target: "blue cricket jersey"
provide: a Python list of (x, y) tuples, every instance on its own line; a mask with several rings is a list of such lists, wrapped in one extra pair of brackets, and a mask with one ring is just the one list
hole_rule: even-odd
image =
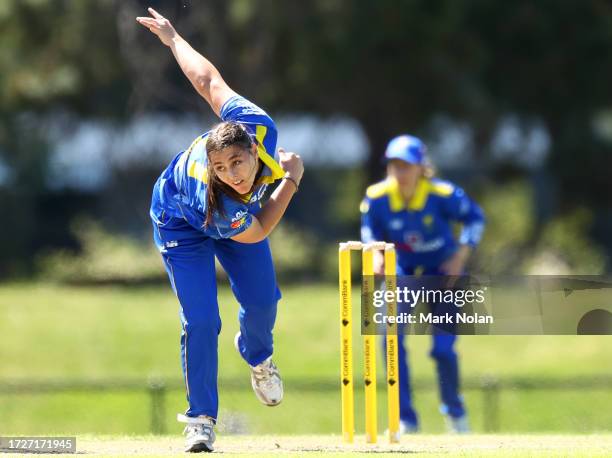
[(207, 165), (206, 142), (209, 132), (197, 137), (188, 149), (179, 153), (159, 177), (154, 187), (150, 212), (151, 217), (157, 226), (169, 229), (185, 230), (185, 222), (191, 227), (215, 239), (230, 238), (246, 230), (252, 224), (252, 218), (261, 208), (260, 200), (264, 194), (267, 185), (284, 176), (284, 172), (278, 163), (276, 154), (277, 130), (273, 120), (260, 108), (241, 96), (234, 96), (227, 100), (223, 106), (220, 115), (222, 120), (238, 122), (244, 126), (256, 143), (259, 157), (265, 165), (252, 193), (245, 197), (244, 201), (238, 201), (226, 195), (222, 196), (223, 200), (224, 216), (215, 211), (214, 224), (204, 227), (206, 209), (207, 175)]
[[(457, 250), (460, 243), (475, 246), (479, 243), (484, 229), (484, 215), (480, 207), (460, 188), (449, 182), (438, 179), (420, 179), (413, 196), (407, 204), (401, 195), (398, 182), (390, 177), (383, 181), (369, 187), (360, 208), (362, 216), (361, 237), (363, 242), (380, 241), (394, 243), (396, 247), (398, 267), (407, 272), (420, 267), (427, 270), (436, 269)], [(453, 232), (453, 224), (457, 222), (463, 225), (460, 236), (456, 238)]]

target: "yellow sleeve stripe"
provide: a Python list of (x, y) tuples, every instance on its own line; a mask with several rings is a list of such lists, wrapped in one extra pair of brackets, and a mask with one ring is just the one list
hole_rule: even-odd
[(190, 165), (188, 169), (188, 176), (196, 179), (206, 184), (207, 182), (207, 169), (204, 165), (198, 162), (194, 161)]
[(263, 141), (267, 133), (267, 127), (262, 125), (256, 125), (256, 134), (258, 153), (259, 157), (267, 167), (269, 167), (272, 173), (270, 176), (262, 176), (260, 180), (261, 183), (269, 184), (274, 182), (274, 181), (283, 177), (285, 173), (284, 171), (276, 161), (267, 151), (264, 145)]
[(386, 180), (369, 186), (366, 191), (366, 194), (369, 198), (374, 199), (379, 198), (387, 194), (389, 186), (390, 185), (389, 180)]
[[(188, 167), (188, 176), (196, 179), (206, 184), (208, 180), (207, 179), (207, 168), (201, 163), (193, 160)], [(188, 149), (186, 154), (190, 154), (193, 149), (199, 142), (203, 140), (202, 135), (194, 140)]]
[(454, 187), (451, 183), (440, 182), (434, 183), (430, 182), (430, 188), (432, 193), (445, 197), (450, 196), (454, 191)]

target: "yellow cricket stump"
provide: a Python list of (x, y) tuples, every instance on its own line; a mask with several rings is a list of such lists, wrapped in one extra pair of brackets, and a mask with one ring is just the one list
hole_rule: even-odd
[[(375, 324), (370, 322), (372, 303), (372, 294), (375, 288), (374, 281), (373, 256), (374, 250), (384, 250), (385, 264), (385, 285), (388, 290), (395, 290), (395, 250), (393, 244), (378, 242), (365, 244), (360, 242), (348, 242), (339, 244), (339, 280), (340, 302), (341, 370), (342, 426), (343, 442), (352, 443), (354, 438), (354, 400), (352, 356), (351, 250), (362, 250), (363, 300), (367, 301), (362, 304), (362, 323), (364, 330), (364, 378), (365, 400), (365, 430), (367, 443), (377, 443), (377, 406), (376, 347)], [(399, 397), (397, 347), (397, 329), (395, 324), (390, 324), (386, 331), (387, 353), (386, 357), (389, 435), (389, 443), (399, 442)], [(388, 304), (387, 315), (395, 315), (396, 303)]]
[[(388, 413), (388, 419), (389, 443), (399, 443), (400, 439), (399, 424), (400, 420), (399, 415), (399, 380), (397, 324), (388, 322), (386, 332), (386, 339), (387, 387)], [(393, 246), (386, 245), (385, 250), (385, 287), (386, 291), (395, 291), (396, 287), (396, 254)], [(387, 316), (396, 316), (397, 306), (395, 299), (387, 304)]]
[(377, 443), (377, 400), (376, 355), (376, 336), (370, 334), (370, 327), (373, 323), (368, 322), (372, 315), (371, 310), (372, 307), (371, 300), (374, 289), (373, 249), (371, 245), (365, 244), (362, 250), (362, 264), (363, 286), (362, 296), (365, 303), (362, 303), (363, 323), (363, 328), (367, 331), (363, 338), (364, 346), (364, 379), (365, 401), (365, 431), (367, 443)]
[(339, 280), (340, 302), (341, 368), (341, 388), (342, 410), (342, 434), (344, 442), (352, 443), (354, 436), (354, 397), (353, 382), (352, 351), (352, 312), (351, 289), (351, 265), (350, 248), (341, 243), (339, 250)]

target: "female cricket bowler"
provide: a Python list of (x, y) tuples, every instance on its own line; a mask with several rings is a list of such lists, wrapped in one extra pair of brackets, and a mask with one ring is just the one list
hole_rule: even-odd
[[(383, 181), (370, 186), (361, 205), (362, 221), (361, 231), (363, 242), (382, 241), (395, 243), (397, 255), (397, 274), (406, 276), (435, 275), (462, 275), (471, 251), (479, 244), (484, 228), (484, 217), (481, 208), (458, 187), (447, 181), (431, 178), (431, 168), (427, 165), (425, 144), (419, 139), (408, 135), (401, 135), (391, 140), (385, 152), (387, 168), (387, 178)], [(430, 355), (436, 362), (440, 395), (442, 402), (441, 410), (451, 431), (461, 433), (470, 432), (465, 409), (459, 390), (459, 375), (457, 355), (454, 350), (456, 335), (433, 327), (433, 345)], [(399, 391), (400, 395), (400, 433), (418, 432), (418, 419), (412, 404), (407, 354), (402, 333), (398, 332)], [(376, 275), (384, 275), (384, 255), (375, 250), (374, 267)], [(454, 222), (462, 223), (462, 230), (458, 239), (452, 234)]]
[[(150, 213), (154, 228), (154, 240), (161, 254), (173, 289), (180, 303), (182, 365), (188, 403), (187, 413), (178, 416), (179, 421), (186, 422), (186, 452), (212, 451), (215, 438), (214, 429), (218, 412), (217, 371), (218, 361), (217, 347), (221, 324), (218, 307), (214, 260), (216, 256), (229, 277), (233, 293), (240, 305), (239, 316), (240, 330), (234, 341), (237, 350), (250, 367), (252, 386), (259, 400), (270, 407), (279, 404), (283, 396), (283, 387), (279, 372), (271, 358), (273, 351), (273, 329), (280, 296), (267, 237), (279, 222), (298, 188), (303, 172), (303, 164), (299, 156), (279, 149), (276, 156), (277, 131), (273, 121), (263, 110), (234, 92), (225, 82), (216, 68), (179, 35), (168, 20), (150, 8), (151, 17), (138, 17), (137, 21), (156, 35), (172, 52), (184, 74), (223, 122), (194, 140), (190, 147), (177, 155), (163, 172), (154, 186)], [(280, 183), (263, 207), (260, 202), (267, 186), (278, 179)]]

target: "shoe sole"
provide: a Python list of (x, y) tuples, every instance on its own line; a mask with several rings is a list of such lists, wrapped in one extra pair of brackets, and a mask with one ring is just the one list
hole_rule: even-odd
[(215, 450), (211, 447), (210, 447), (205, 443), (197, 443), (187, 448), (186, 447), (185, 452), (191, 453), (212, 452)]

